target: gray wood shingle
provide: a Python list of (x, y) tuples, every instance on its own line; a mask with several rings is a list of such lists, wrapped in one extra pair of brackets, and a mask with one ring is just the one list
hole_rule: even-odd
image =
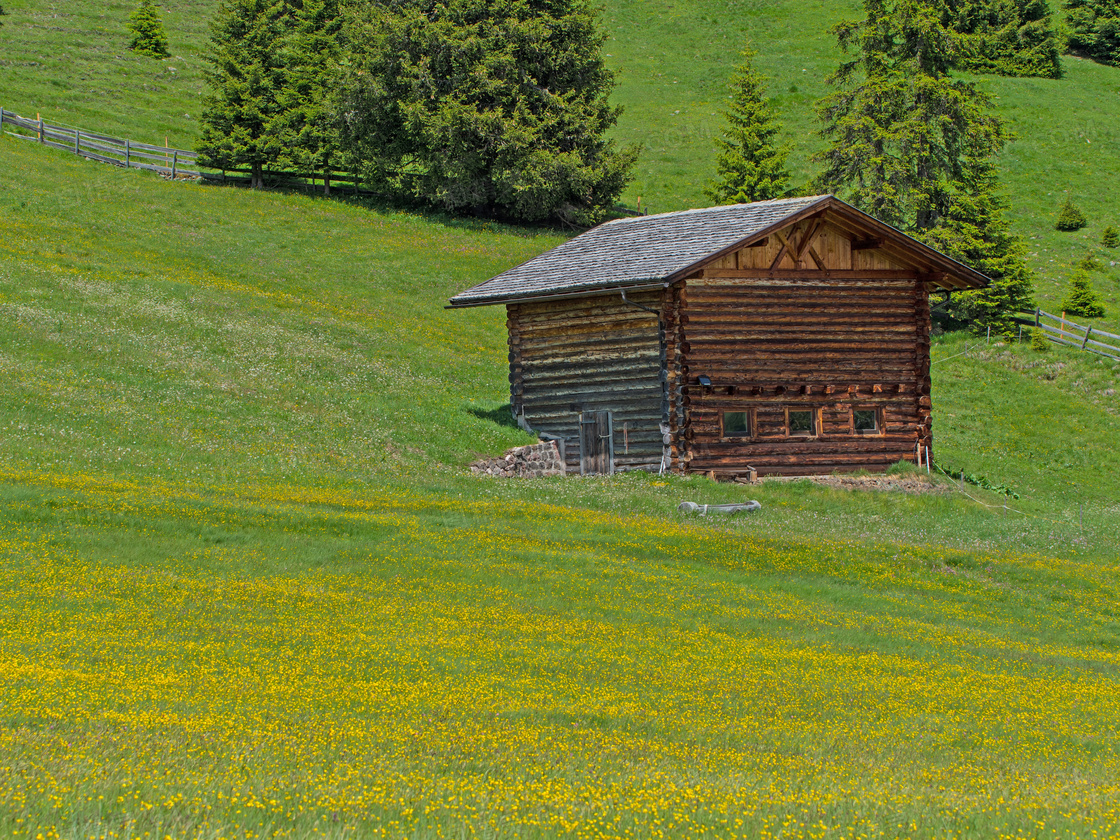
[(623, 219), (605, 223), (489, 280), (454, 296), (450, 302), (453, 307), (485, 305), (558, 294), (569, 294), (663, 282), (680, 271), (820, 202), (828, 201), (831, 196), (814, 196), (700, 209)]

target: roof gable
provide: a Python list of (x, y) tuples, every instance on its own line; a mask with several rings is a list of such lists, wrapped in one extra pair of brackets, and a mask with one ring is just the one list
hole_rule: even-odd
[(607, 290), (668, 285), (699, 270), (707, 264), (802, 219), (832, 210), (829, 215), (844, 217), (853, 230), (881, 237), (895, 254), (912, 257), (903, 261), (951, 275), (950, 287), (965, 288), (985, 285), (987, 278), (830, 195), (824, 195), (709, 208), (616, 220), (599, 226), (450, 299), (451, 307), (476, 306), (558, 296), (581, 296)]

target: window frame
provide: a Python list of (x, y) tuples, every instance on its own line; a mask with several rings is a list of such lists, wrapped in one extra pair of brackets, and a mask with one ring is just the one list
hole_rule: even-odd
[[(742, 410), (720, 410), (719, 414), (720, 430), (720, 436), (722, 440), (733, 440), (752, 439), (756, 437), (756, 420), (754, 408), (747, 408)], [(728, 431), (726, 427), (725, 414), (742, 414), (745, 416), (746, 426), (746, 431)]]
[[(819, 406), (798, 407), (786, 405), (784, 409), (785, 418), (784, 429), (786, 439), (818, 439), (821, 435), (821, 410)], [(790, 422), (790, 412), (804, 412), (810, 415), (811, 428), (809, 432), (792, 432)]]
[[(882, 406), (868, 405), (850, 405), (851, 419), (851, 431), (853, 435), (863, 437), (879, 437), (885, 435), (885, 430), (884, 415)], [(873, 412), (875, 417), (875, 426), (874, 430), (861, 430), (856, 428), (855, 415), (857, 411), (862, 412)]]

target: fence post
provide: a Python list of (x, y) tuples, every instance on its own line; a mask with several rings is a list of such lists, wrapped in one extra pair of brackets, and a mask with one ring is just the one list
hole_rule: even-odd
[(4, 117), (5, 113), (4, 108), (0, 105), (0, 131), (2, 131), (4, 122)]
[(126, 168), (130, 168), (130, 140), (126, 138), (125, 141), (125, 162)]
[(75, 128), (75, 154), (80, 154), (80, 130)]
[(44, 124), (41, 115), (37, 114), (38, 122), (38, 138), (40, 143), (44, 143)]
[(1092, 326), (1087, 326), (1086, 331), (1085, 337), (1082, 344), (1081, 349), (1085, 351), (1092, 330)]
[(177, 171), (177, 159), (178, 151), (176, 150), (173, 154), (171, 172), (171, 177), (174, 181)]
[(1040, 322), (1041, 312), (1040, 308), (1036, 308), (1036, 312), (1035, 325), (1036, 328), (1040, 326)]

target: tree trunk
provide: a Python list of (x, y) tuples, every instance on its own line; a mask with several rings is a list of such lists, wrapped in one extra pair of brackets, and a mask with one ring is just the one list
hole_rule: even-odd
[(324, 167), (324, 195), (329, 196), (331, 193), (330, 188), (331, 172), (329, 167)]
[(251, 187), (254, 189), (258, 189), (263, 187), (263, 165), (259, 162), (254, 162), (251, 166)]

